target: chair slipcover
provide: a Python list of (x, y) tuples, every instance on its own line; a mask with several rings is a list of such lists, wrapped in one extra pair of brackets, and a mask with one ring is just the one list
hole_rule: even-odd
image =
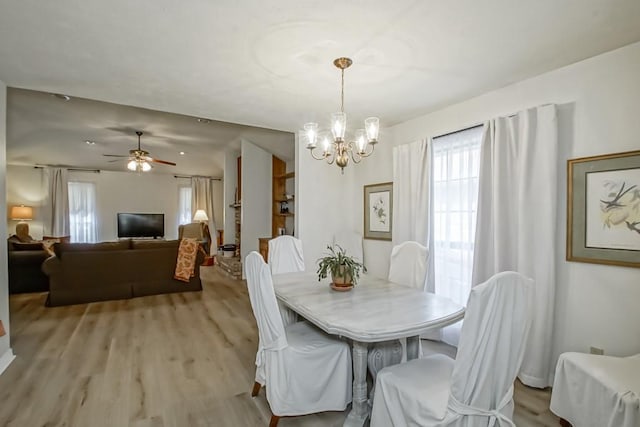
[(513, 409), (513, 384), (523, 358), (531, 317), (531, 302), (533, 298), (533, 281), (517, 273), (503, 272), (494, 276), (486, 282), (473, 288), (470, 295), (456, 360), (443, 355), (435, 355), (386, 368), (378, 373), (371, 422), (372, 427), (425, 426), (463, 426), (470, 427), (515, 426), (511, 420)]
[(305, 271), (302, 243), (300, 240), (291, 236), (285, 235), (269, 240), (268, 247), (268, 263), (271, 269), (271, 274), (279, 274)]
[(259, 342), (256, 357), (256, 382), (266, 386), (267, 399), (273, 413), (278, 416), (292, 416), (327, 411), (343, 411), (352, 399), (352, 366), (350, 350), (348, 344), (334, 337), (325, 334), (307, 322), (298, 322), (285, 328), (279, 314), (270, 271), (258, 252), (253, 251), (245, 258), (245, 271), (252, 309), (258, 326)]
[(629, 357), (615, 357), (576, 353), (563, 353), (557, 363), (550, 407), (552, 412), (568, 421), (575, 427), (640, 427), (640, 354)]
[(201, 242), (207, 256), (210, 252), (211, 237), (208, 226), (206, 224), (197, 222), (199, 223), (191, 223), (187, 224), (179, 225), (178, 232), (178, 239), (180, 240), (184, 238), (194, 238)]
[(363, 245), (362, 234), (352, 231), (345, 230), (338, 233), (334, 235), (333, 244), (340, 246), (344, 250), (346, 254), (353, 257), (358, 261), (362, 263), (364, 258), (363, 255)]
[[(272, 274), (283, 274), (288, 273), (301, 272), (305, 270), (302, 243), (300, 240), (291, 236), (285, 235), (269, 240), (268, 261)], [(279, 302), (278, 303), (279, 310), (285, 326), (297, 322), (299, 315)]]
[(414, 241), (407, 241), (393, 247), (390, 258), (390, 266), (388, 278), (392, 282), (424, 290), (425, 286), (427, 267), (428, 251), (426, 247)]

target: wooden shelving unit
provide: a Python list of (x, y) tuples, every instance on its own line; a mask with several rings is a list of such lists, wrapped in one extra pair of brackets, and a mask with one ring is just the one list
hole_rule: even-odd
[[(272, 205), (272, 237), (278, 237), (278, 229), (282, 228), (286, 229), (287, 234), (291, 234), (293, 230), (291, 226), (287, 228), (287, 218), (293, 217), (295, 213), (290, 211), (293, 210), (294, 198), (287, 199), (285, 195), (287, 191), (286, 186), (287, 180), (295, 179), (295, 172), (286, 172), (286, 163), (274, 155), (272, 158), (272, 196), (273, 200)], [(284, 213), (280, 209), (285, 202), (289, 211)]]

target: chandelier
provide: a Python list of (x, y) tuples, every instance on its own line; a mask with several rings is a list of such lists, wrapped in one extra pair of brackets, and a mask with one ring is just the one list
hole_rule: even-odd
[[(344, 109), (344, 70), (352, 65), (352, 59), (344, 57), (334, 59), (333, 64), (341, 70), (341, 95), (340, 112), (331, 114), (331, 126), (332, 142), (328, 134), (318, 135), (318, 123), (305, 123), (302, 136), (306, 141), (306, 148), (310, 150), (311, 156), (317, 160), (325, 160), (329, 165), (334, 163), (341, 168), (342, 174), (349, 161), (350, 157), (356, 165), (364, 158), (371, 155), (377, 142), (379, 130), (379, 119), (375, 117), (370, 117), (364, 120), (364, 129), (357, 129), (354, 133), (353, 141), (345, 142), (345, 137), (347, 121)], [(315, 152), (319, 138), (321, 141), (320, 153)]]

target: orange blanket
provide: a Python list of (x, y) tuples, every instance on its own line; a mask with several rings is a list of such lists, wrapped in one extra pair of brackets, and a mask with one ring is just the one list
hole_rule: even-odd
[(178, 253), (174, 278), (184, 282), (189, 282), (190, 278), (194, 276), (197, 253), (199, 245), (198, 240), (194, 238), (183, 238), (180, 242)]

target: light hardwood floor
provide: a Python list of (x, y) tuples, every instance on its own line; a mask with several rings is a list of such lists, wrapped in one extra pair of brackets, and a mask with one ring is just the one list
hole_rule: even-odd
[[(163, 295), (117, 301), (52, 308), (44, 307), (45, 294), (14, 295), (10, 297), (11, 340), (16, 359), (0, 377), (0, 426), (24, 427), (39, 426), (138, 427), (229, 426), (266, 426), (271, 415), (263, 390), (257, 398), (249, 397), (254, 377), (254, 361), (257, 344), (257, 332), (244, 282), (226, 278), (214, 268), (204, 267), (202, 271), (204, 292)], [(531, 389), (517, 384), (515, 421), (518, 426), (557, 426), (559, 420), (548, 411), (549, 392)], [(346, 413), (334, 412), (282, 419), (279, 426), (340, 426)]]

